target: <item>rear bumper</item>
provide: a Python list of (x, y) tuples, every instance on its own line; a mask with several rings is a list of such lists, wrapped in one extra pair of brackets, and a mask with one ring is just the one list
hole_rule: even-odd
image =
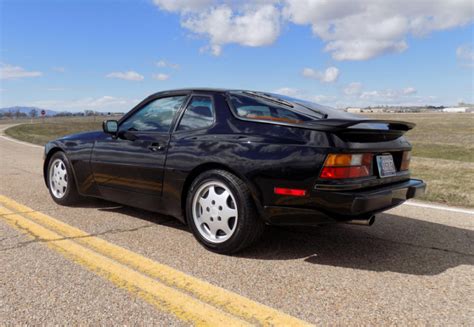
[(366, 190), (359, 190), (339, 192), (314, 190), (308, 197), (283, 201), (282, 205), (270, 206), (264, 206), (265, 217), (268, 223), (280, 225), (314, 225), (327, 223), (342, 222), (350, 220), (366, 219), (376, 213), (389, 209), (398, 205), (409, 199), (421, 196), (425, 192), (426, 185), (422, 180), (411, 179), (406, 181)]

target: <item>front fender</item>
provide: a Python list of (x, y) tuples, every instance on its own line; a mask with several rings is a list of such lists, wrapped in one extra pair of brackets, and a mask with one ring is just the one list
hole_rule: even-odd
[(61, 151), (65, 152), (64, 148), (61, 146), (60, 142), (54, 141), (50, 142), (49, 142), (44, 146), (43, 161), (43, 178), (45, 182), (46, 187), (48, 187), (47, 180), (47, 171), (49, 163), (49, 161), (53, 154), (59, 151)]

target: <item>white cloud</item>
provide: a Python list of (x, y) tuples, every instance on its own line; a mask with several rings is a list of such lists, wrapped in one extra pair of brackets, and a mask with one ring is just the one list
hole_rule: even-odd
[(193, 33), (209, 39), (209, 45), (200, 49), (217, 56), (221, 54), (223, 45), (234, 43), (250, 47), (256, 47), (270, 45), (277, 39), (280, 33), (280, 11), (277, 6), (267, 1), (242, 1), (240, 5), (233, 5), (229, 3), (220, 4), (192, 14), (183, 13), (181, 25)]
[(314, 96), (310, 96), (307, 98), (306, 99), (313, 102), (320, 104), (328, 104), (328, 105), (332, 103), (337, 99), (335, 96), (327, 95), (312, 95)]
[(336, 98), (335, 96), (327, 95), (316, 95), (305, 91), (300, 89), (288, 87), (283, 87), (273, 91), (273, 93), (284, 95), (295, 98), (309, 101), (322, 104), (328, 104), (333, 102)]
[(66, 69), (63, 67), (53, 67), (52, 70), (59, 73), (65, 73)]
[(77, 111), (86, 110), (109, 111), (114, 111), (129, 110), (139, 101), (111, 96), (103, 96), (94, 98), (92, 97), (70, 100), (47, 100), (35, 101), (27, 104), (28, 105), (56, 110), (68, 110)]
[(474, 67), (474, 50), (472, 45), (470, 44), (466, 44), (459, 46), (456, 50), (456, 55), (457, 59), (461, 66), (466, 67)]
[(283, 87), (273, 91), (273, 93), (284, 95), (292, 97), (297, 97), (301, 96), (301, 92), (299, 89), (287, 87)]
[(412, 103), (423, 100), (423, 101), (428, 99), (424, 97), (420, 97), (416, 95), (417, 91), (414, 87), (407, 87), (402, 89), (387, 89), (366, 91), (362, 92), (359, 97), (362, 100), (367, 100), (369, 105), (378, 104), (395, 104)]
[(339, 75), (339, 69), (335, 67), (329, 67), (323, 71), (318, 71), (314, 70), (311, 68), (304, 68), (302, 72), (302, 76), (309, 78), (317, 79), (325, 83), (331, 83), (336, 81)]
[(366, 60), (386, 53), (401, 52), (409, 48), (406, 40), (408, 36), (420, 37), (435, 31), (443, 30), (468, 24), (474, 20), (474, 7), (471, 0), (357, 0), (253, 0), (232, 1), (228, 0), (154, 0), (155, 4), (164, 10), (181, 14), (182, 26), (194, 33), (208, 38), (210, 43), (202, 49), (217, 55), (221, 53), (223, 45), (233, 43), (248, 46), (265, 46), (273, 43), (279, 36), (282, 25), (288, 22), (299, 25), (310, 25), (313, 33), (326, 43), (325, 50), (331, 53), (332, 57), (337, 60)]
[(176, 11), (184, 12), (195, 11), (203, 9), (210, 5), (215, 1), (212, 0), (153, 0), (154, 4), (158, 6), (162, 9), (173, 12), (178, 12)]
[(407, 35), (422, 36), (434, 31), (446, 29), (467, 24), (474, 19), (474, 7), (471, 0), (441, 0), (431, 1), (421, 0), (417, 1), (413, 0), (364, 0), (360, 1), (346, 0), (331, 1), (321, 0), (286, 0), (284, 12), (286, 18), (296, 24), (311, 25), (313, 33), (327, 43), (325, 50), (331, 53), (335, 60), (365, 60), (389, 52), (400, 52), (405, 50), (408, 46), (405, 39)]
[(353, 82), (349, 84), (343, 89), (344, 94), (350, 96), (358, 95), (361, 93), (362, 87), (363, 87), (361, 83), (357, 82)]
[(202, 47), (199, 49), (200, 53), (206, 53), (206, 52), (210, 53), (215, 56), (219, 56), (222, 52), (222, 47), (219, 45), (207, 45), (203, 47)]
[(417, 93), (417, 90), (415, 88), (411, 87), (407, 87), (402, 90), (402, 93), (405, 95), (412, 95)]
[(153, 79), (163, 81), (167, 80), (171, 77), (167, 74), (161, 73), (156, 73), (158, 74), (153, 74)]
[(156, 66), (162, 68), (166, 68), (179, 69), (181, 65), (173, 63), (164, 60), (160, 60), (156, 62)]
[(114, 78), (132, 81), (142, 81), (144, 78), (144, 76), (134, 71), (129, 71), (125, 72), (113, 72), (106, 75), (107, 78)]
[(321, 104), (339, 108), (343, 108), (355, 106), (363, 107), (381, 105), (423, 105), (436, 103), (437, 98), (432, 96), (421, 96), (417, 95), (417, 90), (413, 87), (408, 87), (396, 89), (364, 90), (362, 83), (354, 82), (347, 85), (341, 89), (341, 94), (337, 96), (328, 94), (315, 94), (307, 90), (289, 87), (283, 87), (272, 91), (275, 93), (289, 96), (310, 101)]
[(0, 66), (0, 79), (16, 79), (42, 76), (42, 72), (36, 71), (28, 71), (23, 68), (19, 66), (15, 66), (7, 64), (1, 63)]

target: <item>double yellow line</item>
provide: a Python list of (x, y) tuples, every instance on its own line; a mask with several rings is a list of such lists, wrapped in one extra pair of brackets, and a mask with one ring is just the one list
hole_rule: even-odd
[(40, 240), (73, 261), (87, 268), (118, 286), (143, 299), (164, 312), (171, 314), (184, 321), (196, 325), (230, 326), (255, 325), (269, 326), (273, 325), (290, 326), (309, 325), (304, 322), (274, 309), (186, 274), (170, 267), (91, 235), (70, 225), (27, 207), (0, 194), (0, 218), (10, 225)]

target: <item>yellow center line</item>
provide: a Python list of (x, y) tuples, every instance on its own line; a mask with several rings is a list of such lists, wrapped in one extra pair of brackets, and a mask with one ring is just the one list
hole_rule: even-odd
[(247, 323), (229, 315), (212, 306), (167, 286), (95, 252), (90, 250), (19, 215), (5, 208), (0, 207), (0, 216), (9, 224), (39, 239), (68, 258), (107, 279), (117, 286), (137, 295), (161, 310), (174, 315), (180, 319), (201, 326), (214, 326), (219, 325), (228, 326), (241, 326)]
[(81, 230), (16, 202), (0, 194), (0, 203), (5, 206), (33, 220), (37, 223), (53, 230), (64, 238), (72, 239), (76, 242), (86, 246), (97, 253), (129, 267), (148, 276), (158, 280), (170, 287), (186, 292), (196, 298), (213, 306), (252, 323), (267, 326), (275, 325), (294, 326), (309, 325), (307, 323), (284, 313), (204, 281), (162, 264), (136, 253), (113, 244), (97, 237), (92, 236)]

